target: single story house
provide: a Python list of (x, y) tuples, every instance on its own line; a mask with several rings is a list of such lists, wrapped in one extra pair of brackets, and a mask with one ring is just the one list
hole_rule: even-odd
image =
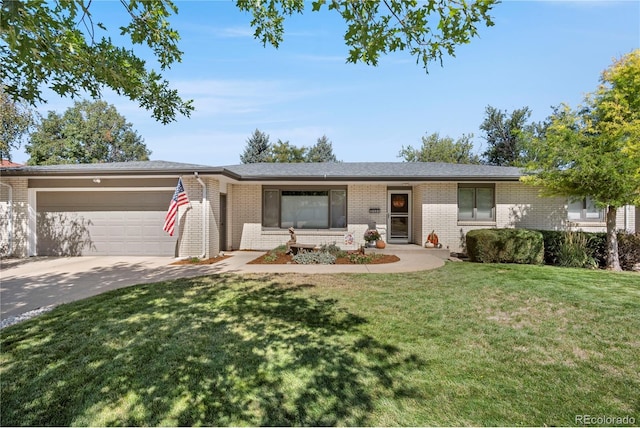
[[(296, 228), (298, 242), (314, 244), (334, 243), (346, 249), (355, 249), (364, 243), (363, 234), (369, 228), (376, 227), (387, 243), (423, 245), (429, 232), (435, 231), (444, 247), (456, 252), (463, 248), (465, 234), (471, 229), (486, 228), (581, 229), (587, 231), (602, 231), (606, 229), (603, 212), (588, 199), (573, 202), (563, 198), (543, 198), (538, 195), (539, 189), (520, 183), (521, 169), (509, 167), (436, 163), (270, 163), (227, 166), (209, 166), (160, 161), (98, 164), (0, 167), (0, 245), (3, 251), (19, 257), (39, 255), (151, 255), (181, 257), (212, 257), (226, 250), (269, 250), (289, 240), (288, 227)], [(172, 237), (163, 231), (165, 215), (180, 176), (190, 202), (179, 208), (176, 232)], [(636, 211), (632, 206), (618, 210), (618, 228), (633, 232), (638, 228)]]

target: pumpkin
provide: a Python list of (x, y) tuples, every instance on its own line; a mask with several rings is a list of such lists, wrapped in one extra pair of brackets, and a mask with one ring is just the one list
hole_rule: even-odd
[(432, 244), (435, 246), (437, 246), (439, 242), (439, 240), (437, 234), (436, 235), (434, 230), (428, 235), (427, 240), (427, 242)]

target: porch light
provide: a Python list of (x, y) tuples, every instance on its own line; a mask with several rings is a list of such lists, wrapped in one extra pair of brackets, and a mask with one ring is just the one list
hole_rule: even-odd
[(97, 177), (92, 179), (93, 183), (99, 184), (101, 183), (101, 179)]

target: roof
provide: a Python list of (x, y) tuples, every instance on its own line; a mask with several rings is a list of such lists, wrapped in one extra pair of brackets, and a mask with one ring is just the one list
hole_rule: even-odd
[(520, 168), (483, 165), (412, 162), (364, 162), (352, 163), (342, 162), (320, 163), (261, 163), (234, 165), (220, 167), (172, 162), (157, 160), (131, 162), (84, 164), (46, 165), (38, 166), (0, 167), (1, 175), (22, 176), (54, 176), (115, 175), (169, 175), (194, 173), (223, 175), (239, 181), (393, 181), (435, 181), (466, 180), (517, 181), (524, 173)]
[(0, 159), (0, 166), (5, 167), (13, 167), (22, 166), (22, 164), (15, 163), (9, 160), (5, 159)]
[(3, 175), (25, 175), (32, 176), (37, 175), (48, 176), (71, 175), (76, 176), (101, 174), (108, 175), (173, 175), (181, 173), (206, 172), (222, 172), (222, 168), (202, 165), (155, 160), (153, 161), (139, 161), (107, 163), (75, 164), (45, 165), (12, 167), (7, 168), (3, 166), (0, 170)]
[(260, 163), (225, 166), (224, 169), (230, 171), (239, 176), (241, 180), (288, 180), (292, 179), (308, 181), (313, 180), (326, 180), (375, 181), (474, 180), (517, 180), (525, 173), (520, 168), (483, 165), (413, 162), (372, 162), (354, 163), (332, 162), (330, 163)]

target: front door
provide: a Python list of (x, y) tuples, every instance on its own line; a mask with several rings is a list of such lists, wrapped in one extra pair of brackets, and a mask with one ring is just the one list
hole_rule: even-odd
[(387, 230), (388, 228), (387, 241), (390, 243), (409, 243), (411, 238), (411, 190), (390, 190), (388, 193), (388, 221)]

